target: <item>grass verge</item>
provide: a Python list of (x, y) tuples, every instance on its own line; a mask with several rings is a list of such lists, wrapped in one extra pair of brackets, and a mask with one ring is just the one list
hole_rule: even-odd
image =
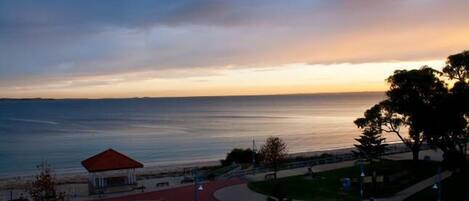
[[(318, 179), (309, 179), (303, 175), (283, 178), (272, 181), (267, 181), (253, 182), (248, 184), (249, 188), (260, 193), (272, 196), (276, 193), (284, 193), (290, 198), (294, 199), (314, 201), (324, 201), (347, 200), (351, 201), (360, 199), (359, 188), (359, 183), (353, 183), (352, 188), (348, 191), (343, 191), (341, 183), (341, 178), (359, 178), (360, 172), (359, 165), (325, 172), (318, 173)], [(418, 161), (418, 163), (408, 160), (398, 161), (385, 160), (374, 164), (372, 168), (371, 164), (365, 166), (365, 174), (370, 176), (374, 169), (377, 175), (389, 176), (394, 175), (401, 175), (397, 180), (391, 181), (386, 181), (375, 186), (368, 184), (364, 185), (365, 193), (365, 197), (371, 196), (376, 197), (388, 197), (420, 181), (436, 174), (440, 162), (426, 161)]]

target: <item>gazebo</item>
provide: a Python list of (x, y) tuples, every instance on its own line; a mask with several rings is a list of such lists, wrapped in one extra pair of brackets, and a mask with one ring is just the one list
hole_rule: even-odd
[(84, 167), (86, 168), (89, 173), (89, 177), (88, 181), (89, 187), (89, 193), (92, 194), (126, 191), (132, 190), (137, 185), (136, 181), (135, 170), (137, 168), (142, 168), (143, 164), (127, 156), (112, 149), (108, 149), (81, 162)]

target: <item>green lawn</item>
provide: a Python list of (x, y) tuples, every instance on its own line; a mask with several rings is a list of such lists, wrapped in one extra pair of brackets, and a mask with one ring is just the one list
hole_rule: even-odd
[[(442, 184), (442, 189), (441, 193), (442, 197), (442, 200), (447, 201), (462, 201), (466, 200), (465, 197), (465, 191), (467, 191), (467, 182), (465, 182), (461, 179), (462, 177), (455, 176), (451, 176), (443, 181)], [(438, 195), (436, 190), (431, 187), (428, 188), (416, 194), (405, 200), (406, 201), (426, 201), (437, 200)]]
[[(254, 191), (265, 194), (272, 195), (272, 192), (283, 192), (287, 194), (289, 198), (304, 200), (320, 201), (349, 200), (359, 200), (359, 184), (355, 183), (350, 191), (344, 192), (341, 185), (340, 179), (345, 177), (354, 178), (358, 178), (360, 174), (360, 166), (351, 167), (319, 173), (320, 179), (312, 180), (305, 179), (305, 176), (296, 176), (279, 179), (275, 182), (269, 181), (253, 182), (248, 185)], [(388, 182), (377, 186), (375, 197), (387, 197), (392, 195), (407, 187), (433, 175), (437, 173), (438, 162), (424, 161), (419, 161), (418, 165), (410, 161), (394, 161), (386, 160), (379, 163), (375, 164), (375, 169), (378, 175), (389, 175), (400, 172), (406, 171), (409, 173), (400, 179), (394, 182)], [(368, 164), (365, 168), (365, 174), (371, 175), (371, 168)], [(371, 185), (365, 185), (365, 194), (371, 193)]]

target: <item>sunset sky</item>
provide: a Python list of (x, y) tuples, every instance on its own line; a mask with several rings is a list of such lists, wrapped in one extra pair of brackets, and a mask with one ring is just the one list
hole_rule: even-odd
[(426, 65), (439, 69), (443, 66), (446, 56), (469, 49), (469, 1), (415, 0), (393, 0), (387, 1), (365, 0), (281, 1), (94, 1), (28, 1), (0, 0), (0, 97), (100, 98), (105, 97), (186, 96), (310, 93), (325, 92), (380, 91), (387, 89), (384, 79), (397, 69), (411, 69)]

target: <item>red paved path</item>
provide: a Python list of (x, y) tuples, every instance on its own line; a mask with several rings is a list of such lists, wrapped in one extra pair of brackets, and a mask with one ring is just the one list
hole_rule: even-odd
[[(149, 192), (138, 194), (112, 198), (102, 199), (98, 201), (159, 201), (194, 201), (194, 185), (188, 186), (175, 188), (157, 191)], [(200, 194), (200, 201), (217, 201), (213, 195), (214, 192), (221, 188), (228, 186), (244, 183), (241, 179), (235, 178), (233, 179), (225, 180), (208, 182), (203, 184), (203, 190)]]

